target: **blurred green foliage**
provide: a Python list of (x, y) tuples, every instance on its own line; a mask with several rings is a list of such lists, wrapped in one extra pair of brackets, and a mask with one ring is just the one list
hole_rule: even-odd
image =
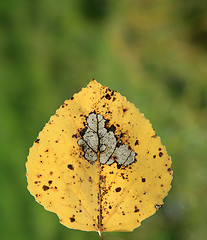
[(99, 239), (97, 234), (68, 229), (60, 224), (56, 215), (46, 211), (36, 202), (26, 189), (25, 164), (29, 148), (49, 118), (62, 103), (83, 87), (93, 78), (112, 89), (117, 90), (140, 109), (151, 122), (172, 157), (174, 174), (173, 186), (162, 209), (153, 216), (143, 222), (141, 227), (130, 233), (104, 233), (104, 239), (178, 240), (206, 240), (207, 230), (207, 130), (206, 126), (207, 112), (207, 6), (206, 1), (162, 0), (119, 1), (105, 0), (44, 0), (28, 1), (0, 0), (0, 7), (0, 154), (0, 177), (1, 187), (0, 210), (0, 240), (29, 240)]

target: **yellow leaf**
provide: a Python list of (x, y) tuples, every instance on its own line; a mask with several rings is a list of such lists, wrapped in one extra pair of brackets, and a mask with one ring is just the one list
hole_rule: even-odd
[(28, 189), (38, 203), (42, 204), (47, 210), (54, 212), (59, 216), (61, 223), (69, 228), (91, 231), (97, 231), (101, 234), (105, 231), (131, 231), (140, 225), (141, 221), (155, 213), (163, 204), (163, 200), (170, 190), (172, 178), (171, 160), (160, 140), (153, 129), (150, 123), (138, 109), (117, 92), (109, 89), (92, 80), (88, 85), (61, 106), (51, 118), (40, 133), (30, 151), (26, 165), (27, 171)]

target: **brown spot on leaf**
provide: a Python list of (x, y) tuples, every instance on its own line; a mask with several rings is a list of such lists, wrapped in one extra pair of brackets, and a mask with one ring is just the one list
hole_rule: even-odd
[(159, 152), (159, 157), (162, 157), (163, 155), (163, 153), (161, 152)]
[(124, 135), (124, 133), (121, 133), (120, 136), (121, 139)]
[(117, 169), (119, 169), (123, 166), (122, 165), (117, 162)]
[(74, 170), (74, 168), (72, 164), (68, 164), (68, 166), (67, 166), (70, 170)]
[(171, 168), (168, 168), (167, 171), (170, 172), (172, 171)]
[(106, 93), (105, 98), (109, 100), (111, 99), (111, 96), (108, 94), (107, 95)]
[(35, 142), (35, 143), (39, 143), (40, 139), (37, 139)]
[(108, 131), (110, 131), (115, 132), (116, 128), (114, 125), (111, 125), (108, 129), (107, 127)]
[(46, 191), (50, 188), (48, 186), (44, 185), (43, 185), (42, 189), (45, 191)]
[(135, 210), (134, 211), (135, 213), (139, 212), (139, 208), (138, 210), (137, 206), (135, 206)]
[(83, 137), (87, 129), (88, 128), (85, 128), (81, 130), (80, 133), (81, 137)]
[(75, 220), (74, 216), (73, 218), (72, 216), (70, 219), (71, 222), (74, 222)]
[(116, 192), (120, 192), (121, 191), (121, 187), (117, 187), (115, 190)]
[(136, 139), (135, 146), (138, 145), (139, 145), (139, 141), (137, 140)]

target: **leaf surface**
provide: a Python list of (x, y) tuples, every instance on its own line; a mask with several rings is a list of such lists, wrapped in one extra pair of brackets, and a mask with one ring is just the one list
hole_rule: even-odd
[(131, 231), (140, 225), (141, 221), (155, 213), (163, 204), (163, 200), (170, 190), (172, 178), (171, 160), (160, 140), (153, 129), (150, 123), (138, 109), (117, 92), (109, 89), (92, 80), (88, 85), (63, 104), (50, 119), (41, 132), (31, 148), (26, 165), (27, 171), (28, 189), (38, 202), (48, 210), (56, 213), (59, 217), (61, 223), (69, 228), (91, 231)]

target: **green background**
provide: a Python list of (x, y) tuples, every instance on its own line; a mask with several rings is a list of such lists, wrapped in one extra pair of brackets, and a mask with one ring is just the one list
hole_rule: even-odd
[(142, 226), (130, 233), (104, 233), (104, 239), (152, 240), (203, 240), (207, 237), (207, 130), (206, 126), (207, 110), (207, 6), (206, 1), (162, 0), (121, 0), (117, 1), (107, 0), (18, 0), (0, 0), (0, 184), (1, 188), (0, 203), (0, 240), (38, 240), (99, 239), (97, 233), (68, 229), (59, 223), (58, 218), (55, 214), (45, 211), (41, 205), (37, 204), (26, 189), (25, 164), (29, 149), (49, 118), (62, 103), (88, 84), (92, 77), (102, 84), (117, 90), (140, 109), (150, 121), (172, 157), (174, 174), (172, 187), (162, 209), (142, 223)]

